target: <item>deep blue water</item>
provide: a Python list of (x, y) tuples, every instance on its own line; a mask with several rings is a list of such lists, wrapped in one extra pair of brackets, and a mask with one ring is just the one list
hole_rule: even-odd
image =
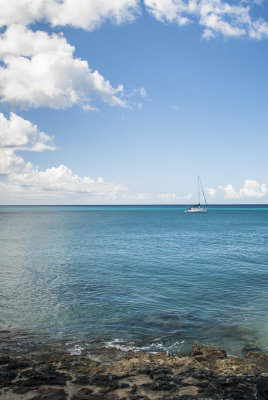
[(222, 346), (230, 353), (239, 355), (246, 344), (268, 350), (268, 206), (211, 206), (207, 214), (186, 214), (180, 206), (79, 206), (9, 207), (1, 206), (0, 211), (0, 326), (13, 332), (22, 330), (38, 340), (51, 341), (63, 340), (84, 345), (99, 338), (108, 346), (134, 346), (150, 351), (188, 351), (193, 342)]

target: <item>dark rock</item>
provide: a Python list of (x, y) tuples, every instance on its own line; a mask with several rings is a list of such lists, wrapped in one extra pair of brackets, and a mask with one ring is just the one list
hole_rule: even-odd
[(167, 375), (172, 375), (173, 373), (171, 369), (166, 367), (156, 367), (148, 373), (147, 374), (150, 378), (154, 380), (158, 380), (167, 379)]
[(18, 373), (17, 371), (12, 368), (8, 367), (10, 366), (5, 366), (0, 368), (0, 384), (3, 388), (4, 387), (9, 384), (17, 377)]
[[(197, 397), (193, 395), (183, 395), (179, 396), (177, 395), (173, 396), (165, 395), (157, 400), (206, 400), (205, 398)], [(213, 399), (208, 399), (211, 400), (215, 400)]]
[(28, 371), (23, 371), (19, 376), (27, 379), (20, 380), (16, 382), (16, 386), (30, 387), (34, 387), (42, 385), (57, 385), (61, 386), (65, 385), (67, 380), (71, 380), (71, 378), (68, 374), (58, 372), (54, 366), (49, 364), (44, 367), (38, 370), (34, 369), (26, 370)]
[(250, 352), (253, 353), (259, 353), (263, 354), (263, 350), (260, 347), (252, 345), (245, 345), (242, 349), (242, 353), (245, 355)]
[(118, 383), (117, 385), (117, 389), (129, 388), (131, 386), (129, 384), (125, 383)]
[(143, 395), (137, 395), (133, 394), (135, 395), (131, 395), (127, 397), (122, 398), (121, 400), (150, 400), (147, 396)]
[(258, 377), (257, 382), (257, 390), (258, 400), (267, 400), (268, 398), (268, 377), (264, 377), (260, 376), (262, 377)]
[(82, 388), (71, 397), (71, 400), (87, 400), (93, 397), (89, 397), (92, 395), (93, 391), (92, 389), (86, 388)]
[(84, 385), (86, 385), (90, 383), (90, 381), (88, 377), (89, 376), (84, 375), (82, 376), (77, 376), (75, 380), (72, 381), (73, 384)]
[(0, 359), (0, 365), (4, 365), (9, 363), (11, 360), (9, 356), (1, 356)]
[(249, 351), (245, 356), (246, 360), (248, 358), (252, 358), (264, 360), (268, 361), (268, 354), (266, 353), (251, 351)]
[(31, 398), (30, 400), (66, 400), (67, 396), (66, 392), (62, 389), (59, 389), (49, 388), (47, 389), (41, 389), (39, 390), (37, 395)]
[(98, 374), (96, 374), (89, 377), (89, 382), (91, 385), (95, 385), (101, 387), (103, 387), (114, 386), (116, 378), (117, 380), (118, 378), (119, 377), (110, 374), (106, 375)]
[[(12, 389), (13, 392), (17, 394), (24, 394), (28, 392), (33, 389), (35, 389), (35, 387), (19, 386), (14, 386)], [(36, 386), (36, 389), (38, 389), (38, 386)]]
[(173, 391), (177, 390), (177, 386), (175, 384), (171, 383), (168, 381), (162, 381), (158, 380), (160, 381), (156, 381), (148, 383), (141, 385), (144, 389), (154, 391)]
[(136, 394), (137, 390), (137, 386), (138, 385), (134, 384), (129, 392), (130, 395), (135, 394)]
[(268, 382), (263, 381), (260, 379), (256, 379), (256, 377), (236, 376), (218, 377), (214, 376), (210, 380), (206, 382), (206, 386), (200, 387), (200, 394), (206, 397), (211, 398), (231, 400), (252, 400), (256, 399), (261, 400), (267, 400), (268, 390)]
[(205, 361), (219, 359), (223, 359), (227, 358), (227, 355), (224, 349), (216, 348), (206, 346), (202, 346), (195, 344), (193, 344), (192, 348), (191, 357), (193, 357), (199, 361)]
[(208, 380), (214, 375), (211, 371), (203, 369), (201, 369), (195, 368), (191, 370), (191, 375), (188, 375), (195, 379), (200, 380)]
[(92, 393), (92, 390), (87, 388), (82, 388), (71, 397), (71, 400), (115, 400), (118, 398), (109, 396), (108, 397), (103, 395), (104, 394), (96, 394)]
[(26, 362), (22, 361), (13, 361), (9, 363), (8, 366), (10, 369), (14, 370), (26, 368), (30, 366), (30, 364)]

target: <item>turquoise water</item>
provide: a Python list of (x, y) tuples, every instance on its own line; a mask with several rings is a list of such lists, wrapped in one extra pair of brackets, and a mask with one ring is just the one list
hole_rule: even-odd
[(33, 342), (53, 342), (63, 341), (74, 348), (100, 342), (104, 345), (125, 348), (138, 348), (150, 351), (187, 352), (194, 342), (224, 347), (229, 353), (240, 354), (244, 346), (256, 346), (268, 351), (268, 206), (248, 206), (210, 207), (208, 214), (186, 214), (183, 207), (141, 206), (88, 207), (84, 206), (2, 207), (0, 209), (0, 323), (2, 331), (27, 333)]

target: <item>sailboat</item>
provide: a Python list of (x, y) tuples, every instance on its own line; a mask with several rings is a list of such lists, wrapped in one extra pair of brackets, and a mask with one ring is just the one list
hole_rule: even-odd
[[(185, 212), (198, 213), (202, 213), (207, 212), (208, 209), (205, 195), (201, 181), (199, 175), (198, 178), (198, 197), (199, 201), (198, 204), (192, 205), (191, 206), (187, 206), (187, 208), (185, 211)], [(205, 205), (205, 207), (201, 206), (200, 199), (200, 188), (204, 199)]]

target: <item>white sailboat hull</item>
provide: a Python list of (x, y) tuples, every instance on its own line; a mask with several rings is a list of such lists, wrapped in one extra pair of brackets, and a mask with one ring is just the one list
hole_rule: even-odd
[(193, 208), (185, 210), (185, 212), (196, 213), (203, 213), (207, 212), (207, 208)]

